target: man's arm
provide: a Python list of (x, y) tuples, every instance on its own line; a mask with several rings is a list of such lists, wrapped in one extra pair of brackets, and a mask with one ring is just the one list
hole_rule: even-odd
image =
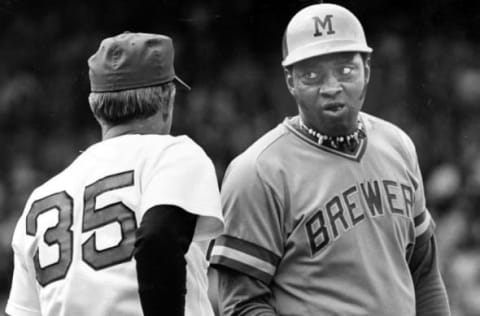
[(450, 314), (448, 299), (445, 287), (441, 276), (439, 267), (435, 236), (433, 234), (430, 239), (425, 242), (415, 245), (415, 247), (409, 264), (415, 286), (416, 300), (416, 310), (418, 316), (425, 316), (429, 315), (442, 316), (449, 316)]
[(12, 246), (14, 257), (14, 266), (10, 292), (7, 304), (6, 305), (6, 315), (19, 316), (41, 316), (41, 311), (39, 295), (37, 289), (37, 281), (34, 273), (30, 273), (27, 262), (28, 259), (24, 257), (22, 249), (25, 247), (25, 219), (23, 216), (17, 223), (12, 240)]
[(156, 315), (161, 311), (164, 315), (179, 316), (184, 316), (186, 288), (186, 261), (184, 257), (188, 250), (194, 234), (197, 216), (187, 212), (179, 207), (168, 205), (161, 205), (150, 208), (144, 215), (137, 231), (134, 254), (136, 265), (139, 287), (139, 293), (143, 311), (145, 316)]
[(276, 314), (273, 304), (272, 294), (269, 287), (261, 281), (242, 273), (220, 265), (212, 265), (209, 272), (215, 275), (211, 279), (211, 285), (215, 290), (218, 297), (218, 307), (221, 312), (220, 314), (224, 316), (275, 316)]

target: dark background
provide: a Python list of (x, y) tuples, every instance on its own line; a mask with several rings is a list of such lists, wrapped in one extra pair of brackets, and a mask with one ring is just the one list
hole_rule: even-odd
[[(79, 152), (100, 139), (99, 129), (89, 110), (87, 99), (89, 91), (87, 60), (95, 51), (102, 39), (127, 30), (168, 34), (175, 40), (177, 74), (194, 88), (189, 92), (178, 90), (173, 134), (188, 134), (201, 145), (214, 161), (220, 180), (229, 161), (262, 134), (282, 120), (284, 116), (296, 114), (296, 107), (286, 90), (281, 67), (281, 38), (288, 21), (300, 8), (319, 1), (260, 1), (248, 0), (226, 1), (94, 1), (52, 0), (48, 1), (0, 0), (0, 258), (0, 309), (4, 304), (9, 290), (12, 266), (10, 243), (14, 225), (32, 189), (67, 166)], [(480, 231), (478, 211), (480, 203), (480, 49), (480, 2), (444, 0), (430, 1), (358, 1), (334, 1), (354, 12), (363, 23), (369, 45), (374, 48), (372, 63), (372, 78), (364, 110), (393, 122), (405, 130), (416, 144), (424, 177), (429, 207), (436, 222), (442, 268), (451, 300), (453, 315), (480, 315)]]

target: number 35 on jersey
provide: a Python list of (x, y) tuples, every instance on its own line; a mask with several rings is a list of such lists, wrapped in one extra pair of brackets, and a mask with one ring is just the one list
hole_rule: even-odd
[[(34, 201), (26, 216), (26, 233), (30, 236), (36, 236), (40, 233), (38, 248), (34, 255), (34, 262), (37, 280), (41, 286), (45, 286), (55, 281), (65, 278), (72, 263), (74, 252), (73, 242), (88, 234), (89, 236), (81, 245), (81, 260), (93, 269), (98, 270), (128, 261), (132, 259), (137, 224), (134, 211), (129, 208), (123, 203), (119, 201), (102, 207), (97, 207), (97, 197), (107, 192), (120, 189), (134, 185), (134, 170), (124, 172), (107, 176), (85, 187), (83, 197), (83, 212), (81, 223), (74, 222), (74, 207), (81, 201), (77, 201), (65, 191), (58, 192)], [(98, 246), (102, 237), (98, 230), (115, 226), (119, 227), (117, 243), (101, 250)], [(52, 226), (45, 227), (40, 231), (42, 220), (52, 215), (57, 219), (44, 221), (57, 223)], [(81, 225), (81, 230), (71, 228), (75, 226)], [(74, 236), (78, 232), (83, 236)]]

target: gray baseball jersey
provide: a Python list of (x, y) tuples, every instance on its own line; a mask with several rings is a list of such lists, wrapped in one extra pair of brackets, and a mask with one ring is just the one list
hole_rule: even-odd
[(414, 244), (432, 237), (434, 224), (426, 207), (421, 174), (413, 143), (405, 133), (392, 124), (362, 112), (360, 115), (367, 137), (362, 139), (356, 151), (348, 154), (316, 143), (296, 128), (298, 118), (288, 119), (261, 138), (230, 164), (221, 191), (226, 227), (225, 234), (216, 240), (211, 253), (211, 263), (226, 266), (258, 279), (269, 285), (273, 293), (277, 310), (280, 315), (415, 315), (415, 293), (408, 262)]

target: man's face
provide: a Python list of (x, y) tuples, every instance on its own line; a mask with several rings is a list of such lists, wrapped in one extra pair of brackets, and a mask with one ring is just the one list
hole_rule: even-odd
[(285, 74), (288, 88), (298, 104), (300, 114), (304, 122), (325, 134), (333, 136), (352, 133), (357, 127), (357, 118), (363, 104), (370, 73), (369, 59), (364, 60), (359, 53), (334, 53), (308, 59), (294, 64), (290, 70), (286, 70)]

